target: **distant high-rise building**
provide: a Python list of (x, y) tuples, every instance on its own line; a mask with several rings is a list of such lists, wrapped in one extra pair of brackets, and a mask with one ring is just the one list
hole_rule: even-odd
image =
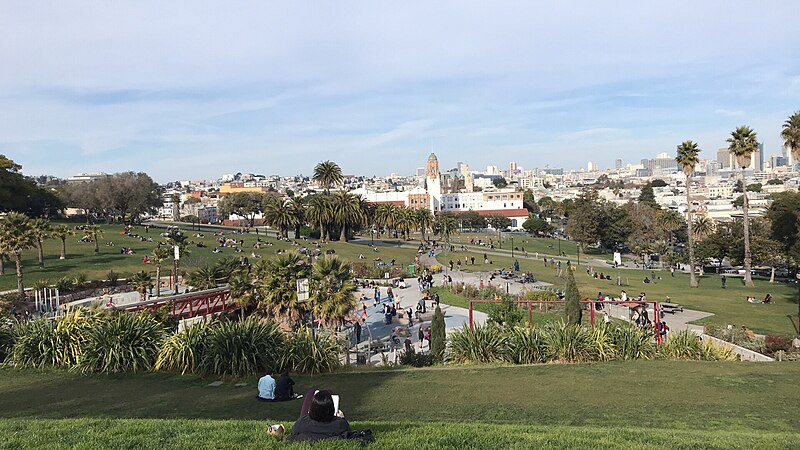
[(758, 150), (753, 156), (753, 162), (752, 164), (755, 171), (760, 172), (764, 172), (764, 146), (763, 142), (758, 144)]
[(469, 165), (465, 163), (461, 162), (458, 162), (457, 165), (458, 172), (460, 173), (462, 177), (466, 177), (470, 172)]
[(594, 171), (596, 168), (593, 162), (589, 161), (587, 165), (587, 171), (590, 172)]
[(419, 177), (424, 177), (426, 174), (426, 168), (424, 167), (418, 167), (416, 170), (416, 176)]
[(623, 166), (623, 160), (621, 159), (616, 159), (615, 162), (615, 168), (617, 169), (621, 169)]
[(722, 148), (717, 150), (717, 161), (720, 165), (720, 169), (729, 169), (732, 167), (731, 160), (731, 156), (728, 148)]
[(509, 165), (509, 175), (512, 176), (514, 175), (517, 169), (517, 163), (515, 162), (510, 162)]

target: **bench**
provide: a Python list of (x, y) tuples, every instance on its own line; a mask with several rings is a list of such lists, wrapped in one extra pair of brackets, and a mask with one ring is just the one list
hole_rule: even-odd
[(661, 303), (662, 311), (665, 313), (669, 313), (674, 315), (675, 313), (684, 311), (684, 308), (680, 305), (672, 303)]

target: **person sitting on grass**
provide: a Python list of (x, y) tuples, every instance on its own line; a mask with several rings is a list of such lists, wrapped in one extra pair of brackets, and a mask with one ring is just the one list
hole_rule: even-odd
[(259, 379), (258, 384), (258, 391), (257, 400), (264, 402), (271, 402), (275, 401), (275, 394), (276, 382), (272, 375), (273, 374), (272, 369), (268, 368), (265, 375)]
[(770, 293), (767, 293), (763, 301), (761, 302), (764, 304), (771, 304), (772, 302), (772, 297)]
[(303, 396), (294, 393), (294, 388), (295, 382), (291, 378), (289, 374), (289, 370), (285, 369), (281, 374), (280, 378), (277, 380), (274, 392), (275, 397), (275, 401), (292, 400)]
[(329, 390), (320, 390), (316, 391), (312, 389), (308, 393), (301, 409), (300, 416), (292, 428), (290, 440), (295, 441), (316, 441), (326, 439), (345, 439), (353, 431), (341, 411), (335, 409), (333, 398)]

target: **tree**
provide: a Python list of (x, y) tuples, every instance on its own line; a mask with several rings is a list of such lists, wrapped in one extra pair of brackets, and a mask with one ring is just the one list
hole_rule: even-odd
[(194, 227), (196, 224), (197, 228), (195, 229), (199, 230), (200, 219), (198, 216), (194, 215), (186, 215), (181, 217), (182, 221), (190, 223)]
[(201, 290), (216, 288), (217, 286), (225, 281), (225, 275), (219, 267), (205, 265), (194, 271), (189, 274), (187, 283), (196, 289)]
[(405, 241), (409, 239), (409, 234), (410, 230), (416, 227), (416, 221), (417, 217), (414, 210), (408, 207), (403, 206), (399, 208), (398, 221), (397, 225), (399, 230), (403, 233)]
[[(799, 238), (800, 228), (797, 223), (800, 223), (800, 193), (794, 192), (784, 192), (773, 195), (773, 200), (766, 214), (770, 222), (770, 237), (781, 244), (781, 253), (785, 255), (790, 255), (795, 247), (800, 248), (800, 240)], [(800, 260), (795, 260), (795, 264), (800, 264)]]
[(146, 271), (142, 270), (142, 271), (136, 273), (130, 278), (130, 283), (134, 288), (140, 295), (140, 300), (146, 300), (147, 290), (152, 284), (150, 276)]
[(687, 228), (687, 244), (689, 255), (690, 277), (690, 287), (698, 287), (695, 271), (694, 246), (694, 240), (692, 226), (692, 213), (691, 190), (692, 175), (699, 160), (698, 154), (700, 150), (695, 142), (688, 140), (677, 146), (677, 155), (676, 160), (678, 164), (683, 170), (686, 177), (685, 188), (686, 186), (687, 206), (686, 218)]
[(95, 253), (99, 253), (99, 244), (98, 242), (99, 238), (103, 237), (103, 232), (99, 225), (91, 225), (85, 228), (85, 235), (91, 239), (94, 243), (95, 248), (94, 251)]
[(345, 319), (355, 308), (356, 300), (353, 294), (358, 290), (353, 281), (351, 265), (335, 256), (326, 256), (315, 261), (312, 272), (310, 290), (310, 300), (313, 311), (317, 319), (325, 325), (332, 328), (342, 325)]
[(244, 319), (246, 309), (254, 305), (256, 297), (256, 287), (247, 273), (239, 270), (238, 272), (234, 273), (229, 282), (229, 288), (232, 299), (239, 305), (241, 318)]
[(438, 304), (435, 309), (431, 324), (430, 353), (436, 362), (442, 362), (444, 358), (444, 354), (446, 347), (446, 330), (444, 316)]
[[(670, 244), (667, 246), (662, 246), (662, 249), (658, 253), (663, 256), (668, 254), (672, 254), (676, 242), (675, 235), (677, 231), (683, 228), (686, 229), (688, 226), (681, 215), (675, 211), (671, 210), (658, 210), (656, 220), (658, 227), (662, 232), (665, 240), (664, 242)], [(663, 251), (666, 247), (667, 251)]]
[(608, 202), (603, 202), (601, 206), (599, 222), (604, 225), (598, 229), (600, 243), (604, 248), (611, 249), (616, 249), (619, 245), (623, 244), (627, 241), (631, 231), (632, 224), (626, 208), (618, 206), (616, 204)]
[(534, 235), (541, 236), (546, 235), (552, 232), (553, 228), (546, 220), (540, 218), (533, 215), (530, 215), (522, 225), (522, 228), (527, 232)]
[(156, 279), (155, 283), (156, 291), (156, 297), (160, 297), (161, 279), (161, 272), (163, 263), (169, 259), (172, 255), (169, 247), (165, 246), (159, 246), (154, 249), (150, 257), (152, 261), (156, 268)]
[(333, 217), (337, 225), (341, 227), (339, 240), (343, 242), (347, 242), (347, 231), (350, 226), (363, 223), (367, 220), (361, 207), (360, 197), (341, 189), (332, 196)]
[(43, 242), (50, 237), (52, 229), (50, 222), (46, 219), (38, 218), (31, 220), (32, 230), (38, 252), (38, 266), (43, 269), (44, 265)]
[(332, 187), (342, 182), (343, 178), (342, 170), (338, 164), (329, 160), (327, 160), (317, 164), (314, 169), (314, 173), (312, 177), (313, 181), (317, 182), (320, 186), (324, 188), (326, 194), (329, 194)]
[(492, 179), (492, 183), (495, 187), (500, 188), (504, 188), (508, 185), (507, 180), (503, 177), (496, 177)]
[(323, 242), (330, 239), (330, 235), (326, 236), (326, 232), (328, 225), (333, 219), (333, 211), (329, 196), (316, 194), (308, 197), (306, 204), (305, 216), (309, 223), (319, 226), (320, 238)]
[[(656, 187), (666, 187), (669, 185), (662, 179), (655, 179), (650, 182), (650, 186), (655, 188)], [(687, 141), (690, 142), (692, 141)]]
[(751, 183), (753, 184), (748, 184), (745, 189), (749, 192), (754, 192), (758, 193), (762, 192), (762, 187), (764, 186), (760, 183)]
[(22, 265), (22, 252), (34, 246), (36, 241), (31, 221), (26, 215), (18, 213), (10, 213), (0, 219), (0, 254), (10, 254), (14, 255), (16, 267), (17, 287), (19, 296), (24, 296), (24, 289)]
[(264, 216), (265, 222), (271, 226), (277, 227), (280, 237), (288, 238), (288, 230), (296, 225), (297, 215), (290, 203), (276, 197), (268, 197), (263, 206)]
[(498, 214), (495, 214), (488, 216), (487, 221), (491, 227), (497, 230), (502, 230), (506, 229), (511, 226), (512, 223), (510, 218)]
[(0, 154), (0, 212), (8, 212), (13, 211), (36, 217), (47, 216), (62, 209), (63, 204), (52, 190), (39, 187), (32, 179), (26, 177), (20, 172), (22, 167), (4, 155)]
[(766, 184), (769, 185), (783, 185), (784, 183), (784, 181), (780, 179), (776, 178), (774, 178), (769, 180), (768, 180)]
[(62, 224), (53, 227), (52, 236), (58, 238), (61, 242), (61, 251), (59, 259), (63, 260), (66, 259), (66, 240), (67, 236), (70, 236), (75, 234), (73, 230), (69, 226)]
[(654, 207), (659, 207), (655, 200), (655, 196), (653, 188), (649, 183), (641, 188), (640, 195), (638, 199), (639, 203), (647, 204)]
[(538, 213), (540, 209), (534, 198), (533, 193), (531, 189), (526, 189), (523, 193), (523, 207), (530, 213)]
[(784, 141), (785, 147), (791, 151), (794, 161), (796, 162), (800, 161), (800, 110), (790, 116), (783, 125), (781, 133), (781, 136)]
[(421, 233), (421, 237), (424, 242), (426, 239), (426, 231), (432, 228), (434, 221), (433, 215), (429, 209), (425, 208), (421, 208), (416, 210), (415, 214), (416, 216), (416, 223), (418, 228)]
[(294, 228), (295, 239), (300, 239), (301, 228), (305, 221), (305, 205), (303, 197), (289, 196), (290, 198), (288, 206), (293, 216), (293, 220)]
[(710, 235), (714, 232), (715, 228), (714, 224), (709, 218), (705, 217), (697, 217), (692, 225), (691, 234), (700, 239), (701, 240), (706, 237)]
[(434, 234), (440, 236), (446, 242), (449, 248), (450, 242), (450, 236), (457, 231), (457, 220), (451, 213), (440, 213), (436, 218), (434, 222), (433, 231)]
[[(727, 139), (729, 146), (729, 152), (735, 156), (737, 163), (742, 169), (741, 174), (743, 183), (745, 178), (745, 169), (750, 165), (752, 154), (758, 150), (757, 134), (749, 126), (740, 126), (731, 133), (731, 137)], [(745, 287), (754, 287), (751, 272), (751, 257), (748, 208), (748, 198), (746, 190), (743, 194), (743, 203), (742, 207), (743, 215), (744, 248), (744, 268), (745, 272), (744, 277)]]
[(478, 212), (470, 210), (459, 214), (457, 219), (460, 221), (462, 229), (479, 230), (486, 228), (487, 224), (487, 219), (479, 214)]
[(596, 190), (588, 188), (583, 190), (579, 196), (575, 201), (569, 216), (566, 230), (570, 237), (579, 244), (579, 249), (585, 250), (588, 245), (596, 243), (599, 239), (599, 229), (600, 211), (598, 201), (598, 195)]
[(568, 274), (565, 289), (565, 321), (567, 324), (580, 326), (581, 322), (582, 316), (582, 311), (580, 303), (580, 296), (572, 270), (567, 270)]
[[(263, 193), (255, 192), (236, 192), (225, 196), (221, 200), (218, 207), (221, 216), (228, 217), (233, 214), (246, 218), (250, 227), (255, 227), (255, 216), (263, 211), (263, 205), (268, 201)], [(275, 194), (269, 194), (270, 196)]]
[(257, 294), (256, 308), (275, 317), (292, 321), (298, 321), (307, 310), (304, 304), (298, 303), (296, 283), (298, 279), (309, 278), (310, 268), (299, 254), (294, 252), (288, 252), (270, 259), (258, 261), (253, 268), (256, 279)]

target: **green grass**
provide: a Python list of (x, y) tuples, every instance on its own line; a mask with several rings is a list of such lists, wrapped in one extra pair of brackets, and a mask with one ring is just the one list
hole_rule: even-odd
[[(614, 269), (609, 266), (595, 266), (596, 271), (612, 276), (612, 281), (595, 279), (586, 275), (586, 265), (582, 263), (575, 271), (576, 281), (582, 294), (589, 298), (596, 298), (598, 292), (618, 296), (623, 288), (631, 297), (645, 291), (649, 300), (665, 301), (668, 295), (671, 301), (692, 309), (709, 312), (715, 315), (699, 321), (703, 324), (710, 323), (720, 325), (745, 325), (757, 333), (793, 335), (795, 331), (786, 315), (797, 315), (798, 285), (782, 283), (770, 283), (766, 280), (756, 279), (754, 288), (745, 288), (741, 279), (729, 277), (726, 290), (721, 288), (720, 277), (713, 275), (700, 277), (700, 286), (695, 289), (689, 288), (689, 274), (676, 273), (673, 279), (668, 270), (656, 270), (656, 275), (662, 278), (654, 283), (644, 284), (643, 279), (651, 276), (651, 270), (623, 269)], [(476, 256), (475, 265), (461, 266), (466, 272), (485, 271), (512, 267), (514, 259), (509, 256), (489, 256), (491, 264), (483, 264), (483, 251), (462, 251), (442, 254), (438, 259), (443, 262), (458, 258), (463, 261), (464, 255)], [(545, 268), (542, 259), (536, 260), (518, 257), (521, 271), (532, 271), (538, 280), (552, 283), (557, 287), (563, 288), (565, 281), (557, 276), (556, 269)], [(749, 294), (761, 300), (768, 293), (772, 293), (774, 305), (751, 304), (745, 300)], [(622, 277), (623, 286), (616, 286), (616, 276)], [(454, 281), (459, 281), (457, 273), (453, 275)], [(566, 264), (562, 262), (562, 269), (566, 269)]]
[[(763, 364), (684, 361), (635, 361), (597, 364), (500, 367), (473, 367), (409, 370), (376, 370), (296, 377), (298, 390), (324, 387), (341, 394), (343, 410), (356, 428), (372, 428), (377, 439), (371, 448), (535, 448), (539, 447), (644, 449), (657, 448), (795, 448), (799, 435), (800, 418), (792, 405), (800, 404), (800, 364), (788, 363)], [(189, 448), (273, 448), (281, 442), (265, 434), (269, 423), (292, 425), (301, 402), (265, 404), (254, 401), (256, 378), (249, 379), (247, 387), (235, 387), (231, 381), (220, 387), (208, 387), (209, 379), (159, 374), (82, 377), (71, 373), (0, 370), (0, 449)], [(328, 443), (322, 448), (358, 448), (351, 443)]]
[[(144, 236), (153, 238), (154, 242), (143, 242), (125, 235), (118, 234), (124, 229), (119, 225), (100, 225), (104, 232), (104, 237), (100, 239), (99, 253), (94, 254), (94, 244), (79, 242), (81, 236), (70, 236), (67, 240), (67, 260), (59, 260), (61, 242), (57, 239), (51, 239), (44, 242), (45, 268), (38, 268), (37, 249), (31, 249), (23, 253), (23, 267), (25, 286), (29, 288), (38, 280), (47, 280), (53, 283), (62, 276), (84, 273), (92, 280), (105, 278), (109, 270), (113, 270), (125, 277), (142, 270), (155, 271), (155, 266), (141, 263), (143, 256), (151, 254), (163, 229), (151, 228), (149, 233), (145, 233), (144, 227), (136, 227), (135, 232)], [(227, 256), (246, 257), (250, 258), (252, 251), (264, 258), (273, 256), (279, 250), (299, 249), (290, 243), (278, 241), (273, 237), (258, 236), (275, 245), (255, 250), (251, 246), (258, 240), (256, 235), (227, 234), (234, 239), (243, 239), (245, 243), (243, 252), (237, 254), (227, 247), (217, 254), (211, 253), (216, 245), (215, 237), (212, 232), (203, 232), (205, 238), (193, 238), (197, 232), (185, 231), (191, 241), (205, 243), (207, 248), (198, 248), (194, 245), (190, 246), (190, 254), (181, 256), (180, 266), (191, 271)], [(381, 247), (378, 253), (373, 253), (368, 246), (334, 242), (323, 244), (323, 249), (334, 249), (337, 255), (352, 261), (358, 261), (359, 254), (363, 254), (367, 259), (362, 262), (371, 263), (374, 258), (379, 257), (386, 261), (396, 259), (398, 264), (411, 264), (416, 254), (413, 249), (394, 247)], [(13, 262), (6, 262), (6, 273), (0, 277), (0, 291), (16, 289), (16, 278)], [(133, 255), (120, 254), (120, 248), (131, 247), (134, 251)], [(171, 260), (163, 264), (165, 275), (172, 266)], [(311, 241), (297, 241), (311, 248)], [(114, 242), (114, 247), (105, 246), (106, 242)]]

